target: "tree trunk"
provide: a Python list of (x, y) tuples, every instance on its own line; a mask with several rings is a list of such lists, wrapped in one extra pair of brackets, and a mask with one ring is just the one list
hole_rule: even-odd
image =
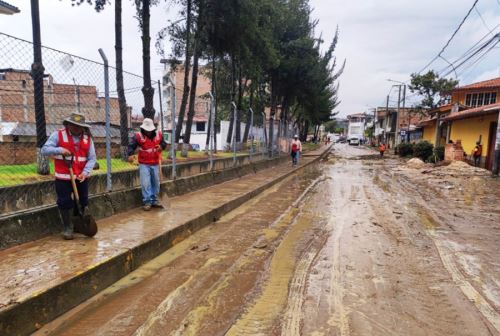
[(187, 119), (183, 142), (184, 143), (183, 148), (182, 156), (187, 158), (187, 150), (183, 149), (187, 148), (190, 142), (190, 138), (193, 121), (194, 115), (195, 115), (196, 95), (197, 84), (198, 76), (200, 51), (201, 48), (198, 45), (198, 41), (195, 40), (193, 66), (191, 84), (189, 102), (188, 119)]
[[(226, 140), (226, 147), (230, 150), (233, 136), (233, 130), (235, 121), (234, 118), (234, 114), (232, 105), (230, 105), (230, 119), (229, 128)], [(235, 92), (235, 84), (234, 86), (235, 78), (235, 71), (236, 73), (234, 57), (235, 56), (231, 55), (231, 65), (232, 69), (231, 74), (231, 101), (232, 103), (235, 99), (234, 100)]]
[(241, 141), (241, 124), (242, 102), (243, 93), (242, 76), (242, 69), (241, 62), (239, 62), (238, 67), (238, 91), (237, 112), (236, 114), (237, 118), (236, 123), (236, 142), (239, 144)]
[(116, 64), (116, 80), (120, 117), (120, 136), (121, 142), (120, 153), (123, 160), (127, 160), (128, 156), (128, 120), (126, 100), (124, 91), (123, 72), (122, 42), (122, 0), (115, 0), (115, 42)]
[(185, 112), (190, 90), (189, 85), (189, 78), (190, 58), (191, 58), (189, 50), (190, 38), (191, 16), (192, 0), (187, 0), (186, 19), (186, 40), (185, 53), (184, 74), (184, 78), (183, 93), (179, 112), (177, 125), (176, 129), (175, 142), (178, 143), (181, 135), (184, 120)]
[[(246, 124), (243, 137), (243, 141), (241, 141), (245, 144), (247, 142), (250, 128), (251, 114), (250, 109), (248, 109), (247, 113)], [(249, 102), (249, 106), (252, 107), (253, 103), (254, 93), (254, 89), (252, 88), (250, 92)]]
[(309, 126), (309, 121), (305, 120), (307, 121), (304, 121), (301, 137), (300, 141), (305, 142), (307, 141), (307, 137)]
[(214, 108), (214, 128), (213, 132), (214, 140), (214, 152), (217, 153), (217, 112), (218, 108), (217, 91), (217, 67), (215, 63), (216, 60), (215, 53), (213, 58), (214, 60), (213, 70), (214, 72), (212, 86), (212, 92), (213, 94), (215, 107)]
[(144, 106), (142, 112), (144, 118), (149, 118), (154, 120), (155, 112), (153, 103), (154, 93), (154, 89), (151, 84), (150, 61), (150, 0), (142, 0), (142, 42), (143, 64), (143, 69), (144, 85), (142, 89), (143, 94), (144, 98)]

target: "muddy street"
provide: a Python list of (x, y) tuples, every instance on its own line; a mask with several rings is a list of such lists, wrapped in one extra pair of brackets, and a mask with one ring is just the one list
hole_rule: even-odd
[(328, 159), (289, 177), (218, 220), (212, 225), (197, 232), (103, 291), (39, 330), (37, 335), (377, 335), (500, 335), (500, 269), (498, 254), (500, 243), (500, 182), (478, 171), (462, 167), (410, 167), (394, 157), (379, 158), (376, 153), (362, 147), (335, 144)]

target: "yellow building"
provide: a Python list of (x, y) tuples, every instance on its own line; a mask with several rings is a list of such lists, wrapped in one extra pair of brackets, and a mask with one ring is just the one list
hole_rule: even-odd
[[(469, 156), (478, 142), (482, 145), (482, 154), (481, 165), (490, 170), (494, 156), (494, 151), (500, 106), (500, 78), (493, 79), (472, 84), (454, 89), (451, 93), (451, 103), (430, 111), (430, 117), (419, 124), (423, 130), (423, 139), (435, 144), (437, 138), (438, 146), (442, 146), (451, 141), (455, 142), (460, 140), (464, 149), (465, 153)], [(436, 125), (439, 117), (439, 127), (436, 133)]]

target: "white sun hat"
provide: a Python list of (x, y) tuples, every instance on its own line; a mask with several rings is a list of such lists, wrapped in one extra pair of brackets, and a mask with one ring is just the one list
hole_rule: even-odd
[(143, 121), (143, 122), (140, 127), (142, 129), (148, 132), (156, 130), (156, 128), (152, 119), (148, 118), (145, 118)]

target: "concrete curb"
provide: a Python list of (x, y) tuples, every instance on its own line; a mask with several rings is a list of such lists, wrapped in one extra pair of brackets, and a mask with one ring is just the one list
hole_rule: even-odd
[(329, 147), (323, 153), (304, 165), (296, 168), (261, 186), (222, 205), (203, 214), (198, 217), (162, 234), (151, 240), (115, 256), (100, 264), (86, 270), (82, 273), (62, 283), (56, 285), (47, 291), (39, 293), (0, 312), (0, 335), (28, 335), (50, 321), (98, 293), (137, 268), (170, 248), (174, 242), (184, 239), (198, 230), (208, 225), (227, 213), (235, 209), (247, 201), (302, 169), (318, 161), (329, 153)]
[[(4, 249), (42, 238), (52, 234), (56, 234), (62, 230), (62, 226), (56, 204), (47, 206), (40, 206), (35, 208), (14, 213), (0, 218), (0, 249)], [(268, 160), (262, 160), (239, 166), (216, 171), (212, 171), (180, 178), (175, 180), (168, 180), (162, 183), (161, 191), (170, 197), (178, 196), (213, 185), (250, 174), (283, 162), (284, 158), (277, 158)], [(97, 220), (141, 206), (142, 202), (141, 188), (141, 186), (90, 196), (90, 211)]]

